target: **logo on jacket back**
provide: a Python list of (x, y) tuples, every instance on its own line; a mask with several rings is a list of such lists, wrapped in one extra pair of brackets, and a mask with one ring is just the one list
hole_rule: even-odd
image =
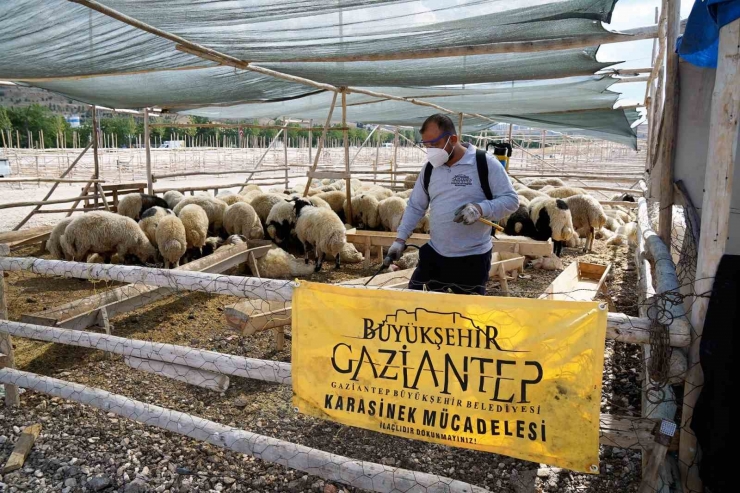
[(472, 180), (469, 176), (460, 174), (458, 174), (453, 177), (451, 181), (451, 184), (458, 187), (463, 186), (468, 186), (472, 185)]

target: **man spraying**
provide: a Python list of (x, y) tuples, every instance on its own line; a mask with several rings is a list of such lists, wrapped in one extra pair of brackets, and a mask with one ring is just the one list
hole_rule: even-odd
[(389, 249), (388, 256), (393, 260), (398, 260), (406, 247), (405, 242), (429, 207), (431, 240), (420, 249), (418, 265), (409, 282), (409, 289), (437, 291), (450, 291), (460, 294), (484, 294), (491, 264), (492, 252), (491, 227), (477, 220), (484, 218), (495, 221), (516, 211), (519, 201), (502, 165), (494, 158), (470, 144), (459, 142), (452, 119), (442, 114), (434, 114), (426, 119), (421, 128), (422, 143), (426, 149), (428, 162), (419, 175), (410, 197), (395, 241)]

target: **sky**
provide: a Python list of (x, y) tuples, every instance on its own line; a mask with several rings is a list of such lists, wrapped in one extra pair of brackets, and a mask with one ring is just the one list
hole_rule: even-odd
[[(616, 5), (612, 17), (612, 23), (604, 25), (607, 29), (616, 31), (647, 26), (655, 24), (655, 8), (660, 6), (661, 0), (619, 0)], [(602, 61), (611, 61), (624, 60), (624, 63), (618, 64), (613, 68), (645, 68), (651, 66), (652, 46), (653, 40), (635, 41), (602, 45), (597, 54), (597, 60)], [(613, 86), (609, 89), (622, 93), (622, 97), (618, 103), (619, 106), (639, 104), (643, 104), (646, 85), (645, 81), (636, 83), (621, 83)], [(695, 0), (681, 0), (681, 19), (687, 18)]]

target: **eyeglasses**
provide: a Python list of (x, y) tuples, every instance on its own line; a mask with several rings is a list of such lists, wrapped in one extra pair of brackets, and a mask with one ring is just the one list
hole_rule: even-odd
[(448, 132), (446, 132), (441, 134), (441, 135), (434, 139), (425, 141), (424, 140), (416, 142), (416, 146), (422, 149), (427, 149), (425, 148), (433, 147), (435, 143), (446, 137), (449, 137), (454, 135)]

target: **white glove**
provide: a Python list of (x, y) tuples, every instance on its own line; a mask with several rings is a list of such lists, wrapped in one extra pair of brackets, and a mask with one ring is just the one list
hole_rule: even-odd
[(386, 258), (390, 258), (392, 262), (399, 260), (403, 252), (406, 248), (405, 243), (398, 240), (396, 240), (391, 246), (388, 251)]
[(455, 211), (454, 222), (458, 223), (462, 222), (467, 225), (473, 224), (477, 221), (482, 217), (482, 212), (477, 204), (469, 203), (463, 206), (462, 206)]

